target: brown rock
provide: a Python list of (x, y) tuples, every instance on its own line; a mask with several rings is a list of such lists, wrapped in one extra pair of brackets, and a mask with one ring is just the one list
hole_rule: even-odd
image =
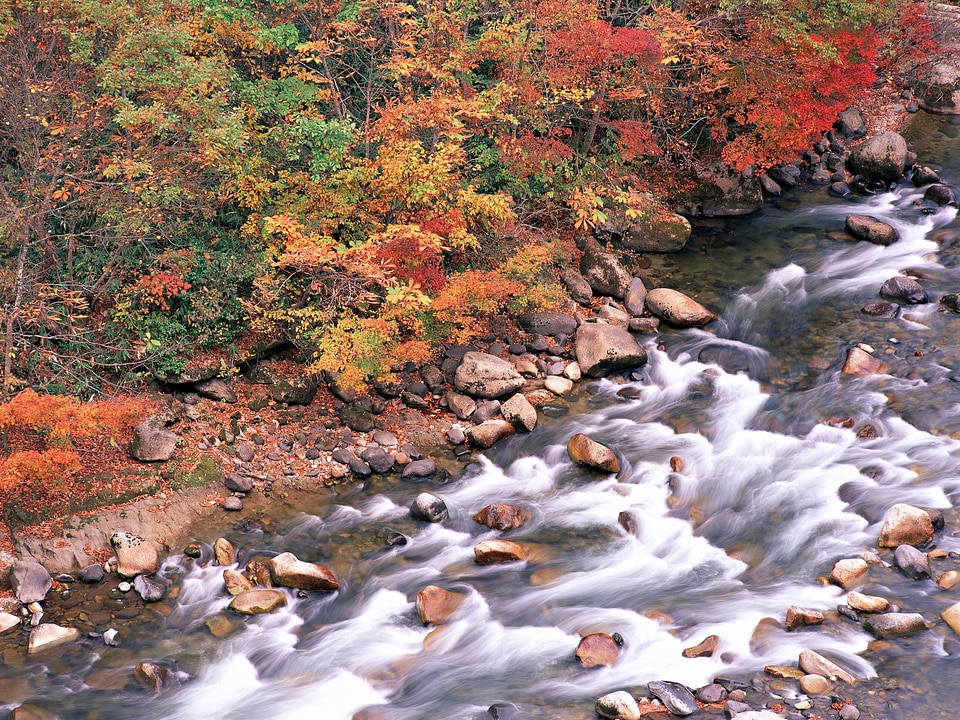
[(956, 634), (960, 635), (960, 603), (955, 603), (941, 612), (941, 617), (944, 621)]
[(805, 675), (800, 678), (800, 686), (802, 691), (808, 695), (824, 695), (831, 689), (831, 684), (828, 679), (820, 675), (813, 674), (811, 675)]
[(940, 588), (944, 590), (950, 590), (960, 582), (960, 572), (953, 570), (949, 570), (940, 575), (937, 579), (937, 583)]
[(274, 585), (271, 573), (271, 558), (263, 556), (254, 556), (247, 561), (245, 568), (246, 576), (253, 585), (268, 588), (272, 588)]
[(793, 630), (803, 626), (810, 626), (822, 624), (824, 620), (824, 616), (822, 612), (811, 610), (803, 609), (796, 606), (789, 606), (786, 612), (785, 627), (789, 630)]
[(502, 403), (500, 410), (502, 416), (516, 428), (530, 433), (536, 426), (538, 418), (537, 413), (535, 409), (522, 393), (517, 393), (512, 396)]
[(160, 666), (150, 662), (139, 662), (134, 669), (134, 676), (143, 688), (156, 695), (161, 693), (166, 684), (168, 676), (168, 670)]
[(842, 373), (859, 376), (867, 376), (880, 372), (883, 366), (882, 362), (864, 349), (858, 346), (849, 349), (842, 371)]
[(465, 432), (468, 441), (475, 447), (483, 449), (491, 447), (497, 442), (503, 438), (513, 434), (515, 431), (514, 425), (506, 420), (500, 419), (491, 419), (469, 428)]
[(576, 648), (575, 656), (584, 668), (612, 665), (618, 658), (620, 653), (620, 647), (611, 635), (604, 633), (594, 633), (583, 637)]
[(886, 513), (878, 540), (878, 547), (887, 548), (895, 548), (901, 545), (919, 545), (928, 542), (933, 538), (934, 530), (930, 515), (924, 510), (903, 503), (893, 505)]
[(858, 584), (866, 574), (868, 567), (867, 562), (857, 557), (856, 559), (844, 559), (837, 562), (832, 570), (830, 574), (830, 580), (844, 589), (848, 589)]
[(464, 596), (433, 585), (426, 587), (417, 594), (415, 606), (420, 621), (425, 625), (434, 625), (442, 623), (450, 617), (464, 600)]
[(697, 645), (683, 650), (682, 655), (685, 658), (711, 657), (714, 653), (719, 644), (719, 637), (716, 635), (710, 635)]
[(221, 638), (228, 636), (242, 627), (242, 622), (237, 621), (221, 614), (208, 616), (205, 620), (204, 623), (208, 630), (214, 637)]
[(257, 589), (236, 595), (229, 605), (230, 609), (237, 614), (246, 615), (269, 613), (287, 604), (286, 596), (283, 592), (273, 589)]
[(270, 573), (274, 584), (278, 586), (310, 591), (323, 592), (331, 592), (339, 589), (339, 582), (331, 571), (326, 567), (316, 564), (299, 560), (293, 553), (286, 552), (272, 558), (270, 565)]
[(503, 540), (489, 540), (478, 543), (474, 548), (475, 560), (477, 564), (490, 564), (507, 563), (517, 561), (522, 561), (526, 559), (526, 551), (519, 543)]
[(646, 308), (653, 315), (674, 326), (683, 327), (701, 326), (717, 319), (717, 315), (712, 311), (679, 291), (666, 288), (658, 288), (649, 291), (645, 300)]
[(828, 659), (817, 653), (811, 650), (805, 650), (800, 653), (799, 662), (800, 667), (808, 674), (820, 675), (826, 678), (831, 679), (835, 678), (849, 684), (855, 683), (855, 678), (849, 673)]
[(247, 591), (254, 589), (253, 583), (245, 576), (241, 572), (228, 568), (224, 570), (223, 576), (225, 588), (230, 595), (235, 596)]
[(569, 457), (577, 464), (611, 473), (618, 473), (620, 469), (620, 463), (612, 449), (579, 432), (570, 438), (567, 448)]
[(475, 521), (492, 529), (503, 531), (519, 527), (530, 520), (530, 516), (527, 511), (515, 505), (500, 503), (495, 503), (486, 506), (472, 517)]
[(125, 578), (132, 578), (139, 574), (152, 574), (159, 568), (160, 560), (158, 550), (151, 542), (140, 536), (127, 532), (115, 532), (109, 541), (117, 556), (118, 562), (118, 573)]
[(774, 677), (785, 679), (799, 679), (805, 675), (803, 671), (793, 667), (787, 666), (769, 665), (764, 668), (765, 673)]
[(217, 564), (224, 566), (229, 566), (236, 563), (236, 550), (232, 543), (228, 540), (221, 537), (216, 540), (213, 546), (214, 556)]
[(889, 601), (883, 597), (866, 595), (855, 591), (847, 594), (847, 605), (851, 608), (862, 612), (877, 613), (886, 611), (889, 606)]

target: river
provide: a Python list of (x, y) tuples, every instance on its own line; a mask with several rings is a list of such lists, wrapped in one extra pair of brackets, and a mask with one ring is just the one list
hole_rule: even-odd
[[(718, 312), (721, 319), (703, 330), (668, 331), (646, 342), (650, 361), (635, 378), (583, 383), (566, 411), (543, 413), (536, 432), (502, 442), (444, 485), (383, 479), (282, 505), (267, 526), (200, 528), (206, 549), (220, 533), (231, 539), (243, 555), (288, 551), (331, 568), (342, 582), (337, 594), (296, 596), (274, 614), (232, 620), (237, 629), (222, 639), (211, 636), (204, 619), (227, 608), (220, 567), (173, 555), (160, 570), (172, 590), (165, 604), (121, 630), (117, 649), (91, 638), (34, 661), (6, 648), (0, 664), (0, 712), (27, 700), (71, 720), (344, 719), (355, 717), (407, 720), (484, 718), (495, 702), (514, 710), (513, 717), (564, 720), (592, 718), (596, 697), (620, 688), (642, 694), (646, 682), (664, 678), (697, 687), (717, 676), (749, 679), (766, 664), (793, 664), (806, 647), (829, 655), (862, 679), (880, 676), (894, 692), (880, 718), (955, 717), (960, 683), (960, 643), (945, 626), (877, 648), (857, 623), (835, 621), (814, 632), (753, 631), (764, 618), (781, 619), (789, 604), (826, 611), (843, 602), (843, 590), (816, 582), (837, 560), (874, 548), (883, 512), (896, 501), (941, 508), (948, 517), (937, 546), (960, 552), (960, 520), (952, 510), (960, 483), (960, 321), (960, 314), (939, 311), (937, 302), (905, 308), (897, 320), (870, 319), (859, 312), (887, 278), (906, 270), (918, 276), (932, 298), (960, 290), (960, 228), (955, 209), (927, 206), (912, 186), (852, 200), (830, 199), (824, 187), (807, 185), (745, 220), (702, 222), (684, 252), (657, 260), (650, 270)], [(471, 515), (490, 502), (513, 502), (530, 510), (532, 521), (505, 536), (526, 545), (531, 555), (525, 563), (479, 567), (473, 560), (473, 545), (499, 535), (473, 522)], [(959, 120), (926, 116), (917, 118), (908, 133), (923, 163), (960, 183)], [(866, 588), (932, 620), (960, 594), (942, 592), (932, 583), (901, 580)], [(569, 462), (565, 442), (579, 431), (618, 449), (623, 468), (617, 477), (594, 474)], [(461, 593), (464, 600), (448, 624), (425, 629), (413, 610), (416, 593), (430, 583)], [(853, 242), (837, 236), (849, 212), (870, 213), (897, 226), (902, 238), (889, 248)], [(584, 670), (572, 655), (582, 634), (619, 632), (625, 640), (619, 660), (610, 667)], [(885, 373), (860, 379), (839, 373), (848, 349), (859, 341), (873, 346), (888, 366)], [(153, 699), (136, 686), (130, 669), (142, 659), (171, 668), (174, 688)], [(432, 526), (411, 519), (408, 506), (425, 489), (445, 499), (450, 519)], [(715, 655), (687, 660), (681, 652), (712, 634), (721, 638)], [(637, 517), (638, 535), (627, 535), (617, 521), (624, 510)], [(383, 540), (387, 531), (404, 533), (408, 544), (389, 547)], [(90, 611), (106, 613), (122, 599), (115, 592)]]

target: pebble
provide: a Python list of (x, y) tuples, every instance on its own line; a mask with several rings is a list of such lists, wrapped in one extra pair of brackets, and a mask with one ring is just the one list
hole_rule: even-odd
[(131, 583), (124, 581), (118, 584), (117, 588), (120, 592), (125, 593), (129, 592), (132, 588)]

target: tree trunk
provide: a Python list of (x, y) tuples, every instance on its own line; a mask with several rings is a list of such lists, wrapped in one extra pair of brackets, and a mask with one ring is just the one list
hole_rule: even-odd
[(16, 278), (14, 288), (14, 297), (12, 307), (8, 308), (5, 332), (4, 364), (3, 373), (2, 402), (8, 400), (12, 379), (12, 369), (14, 329), (15, 320), (20, 310), (23, 300), (25, 286), (26, 264), (29, 243), (29, 239), (25, 238), (21, 246), (18, 261)]

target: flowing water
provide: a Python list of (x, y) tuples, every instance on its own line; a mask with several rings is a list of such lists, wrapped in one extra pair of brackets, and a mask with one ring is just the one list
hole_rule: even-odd
[[(781, 617), (788, 605), (827, 610), (843, 602), (842, 590), (816, 582), (839, 560), (873, 548), (884, 511), (896, 502), (943, 508), (948, 520), (937, 546), (960, 552), (960, 520), (952, 510), (960, 484), (960, 372), (960, 314), (939, 311), (937, 303), (906, 308), (897, 320), (868, 319), (859, 312), (886, 279), (906, 270), (920, 277), (932, 298), (960, 290), (960, 227), (955, 210), (922, 204), (921, 192), (907, 187), (849, 202), (828, 198), (823, 188), (804, 188), (747, 220), (701, 225), (688, 249), (651, 269), (718, 311), (722, 319), (704, 330), (668, 331), (647, 345), (651, 361), (633, 380), (606, 380), (584, 385), (566, 413), (544, 413), (535, 433), (503, 442), (445, 485), (378, 480), (334, 494), (316, 493), (277, 508), (266, 528), (207, 528), (207, 544), (223, 533), (241, 549), (241, 556), (288, 551), (331, 568), (342, 582), (337, 594), (297, 596), (275, 614), (233, 620), (234, 632), (218, 640), (206, 629), (206, 618), (224, 613), (229, 598), (222, 590), (222, 568), (175, 555), (160, 570), (171, 588), (170, 599), (122, 630), (118, 649), (91, 638), (35, 659), (7, 646), (0, 662), (0, 711), (27, 700), (72, 719), (349, 719), (355, 716), (407, 720), (483, 718), (494, 702), (510, 706), (521, 718), (592, 718), (596, 696), (663, 678), (698, 687), (716, 677), (749, 678), (766, 664), (792, 664), (805, 647), (828, 654), (863, 679), (882, 675), (888, 687), (906, 686), (870, 717), (955, 717), (960, 683), (960, 644), (944, 626), (879, 647), (856, 624), (836, 619), (816, 631), (790, 633), (760, 620)], [(472, 522), (471, 515), (490, 502), (512, 502), (530, 509), (532, 522), (505, 535), (530, 549), (528, 562), (479, 567), (473, 560), (473, 545), (499, 535)], [(956, 184), (960, 178), (960, 125), (924, 117), (911, 130), (920, 158)], [(888, 574), (868, 588), (932, 619), (960, 595)], [(594, 474), (570, 463), (565, 442), (578, 431), (616, 448), (624, 466), (617, 477)], [(897, 226), (902, 240), (888, 248), (850, 242), (835, 235), (849, 212), (871, 213)], [(416, 593), (433, 583), (465, 597), (452, 619), (438, 628), (423, 628), (413, 610)], [(578, 639), (589, 632), (621, 633), (625, 641), (619, 660), (611, 667), (583, 670), (573, 658)], [(868, 342), (886, 362), (886, 373), (862, 379), (839, 374), (848, 347)], [(177, 688), (150, 698), (132, 682), (132, 666), (143, 659), (171, 668)], [(412, 520), (408, 506), (423, 489), (442, 496), (451, 518), (438, 526)], [(87, 622), (106, 621), (125, 601), (115, 592), (90, 609)], [(680, 653), (711, 634), (721, 639), (714, 656), (687, 660)], [(633, 512), (639, 532), (629, 536), (617, 522), (621, 511)], [(389, 547), (383, 540), (387, 531), (403, 532), (408, 544)]]

